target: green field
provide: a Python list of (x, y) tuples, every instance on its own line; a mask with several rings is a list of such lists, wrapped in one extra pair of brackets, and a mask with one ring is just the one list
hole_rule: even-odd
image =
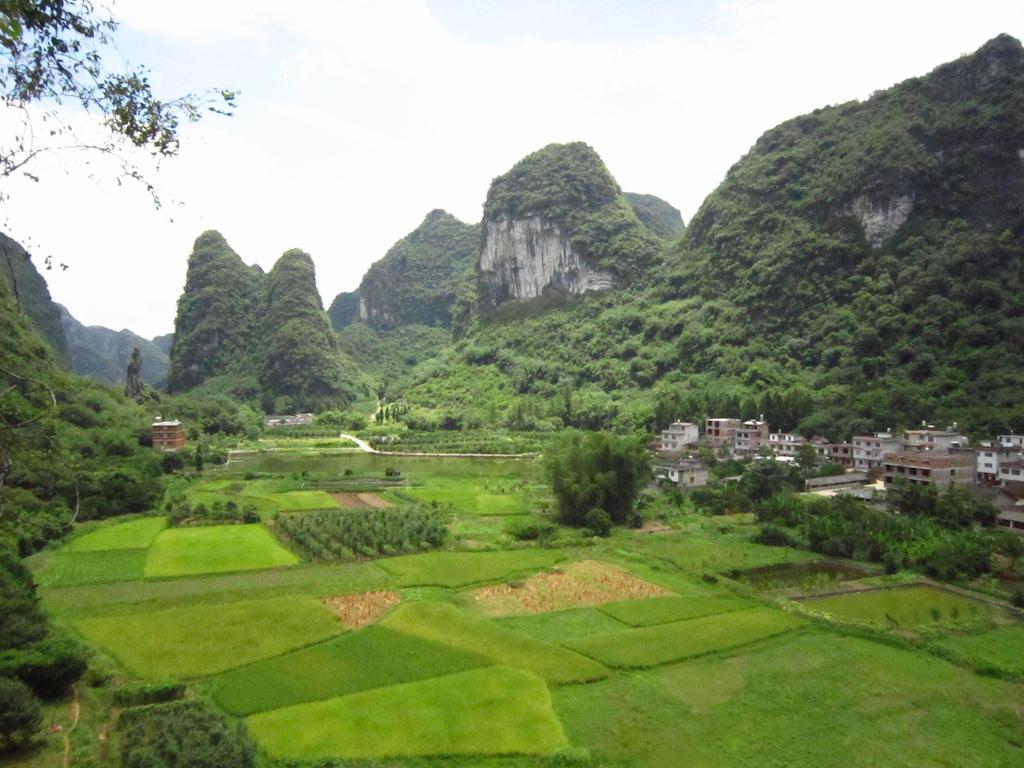
[(775, 768), (818, 768), (822, 766), (934, 768), (938, 766), (1012, 766), (1020, 764), (1024, 723), (1020, 708), (1022, 686), (978, 676), (934, 657), (881, 644), (812, 630), (781, 637), (744, 654), (722, 658), (710, 658), (622, 675), (587, 685), (553, 688), (553, 703), (571, 742), (589, 748), (595, 765), (650, 768), (764, 766)]
[(548, 754), (568, 744), (560, 724), (551, 708), (550, 696), (543, 681), (527, 672), (503, 667), (490, 667), (454, 675), (379, 689), (254, 715), (246, 720), (251, 733), (271, 757), (311, 760), (333, 757), (361, 759), (406, 756), (496, 754)]
[(159, 533), (167, 527), (167, 519), (163, 517), (146, 517), (128, 521), (105, 525), (72, 540), (66, 548), (71, 551), (80, 553), (101, 551), (148, 548)]
[(688, 596), (670, 596), (631, 601), (620, 601), (602, 604), (598, 609), (621, 622), (636, 627), (650, 626), (674, 622), (709, 615), (719, 614), (750, 607), (756, 604), (751, 601), (722, 597)]
[(85, 638), (108, 651), (133, 673), (146, 679), (187, 678), (209, 675), (282, 653), (331, 637), (343, 629), (333, 614), (316, 599), (299, 597), (283, 597), (263, 600), (240, 601), (209, 606), (192, 606), (129, 614), (83, 618), (73, 624)]
[(251, 570), (291, 565), (298, 563), (298, 558), (279, 544), (262, 525), (225, 525), (204, 527), (168, 529), (158, 535), (152, 545), (145, 567), (145, 577), (158, 578), (210, 573)]
[(53, 553), (47, 560), (44, 568), (36, 576), (37, 583), (43, 587), (64, 587), (136, 580), (143, 579), (148, 550), (144, 549), (128, 549), (80, 552), (62, 549)]
[(1024, 624), (1015, 624), (979, 634), (971, 634), (947, 637), (934, 643), (938, 647), (952, 653), (958, 658), (962, 659), (978, 668), (1024, 678)]
[(246, 715), (305, 702), (330, 698), (380, 687), (451, 674), (492, 664), (484, 657), (377, 626), (370, 626), (326, 642), (224, 673), (214, 680), (212, 690), (215, 699), (224, 709), (235, 714)]
[(854, 619), (885, 626), (915, 628), (930, 625), (947, 625), (962, 621), (982, 620), (1005, 614), (1002, 609), (949, 592), (922, 585), (878, 590), (807, 600), (802, 603), (809, 608), (845, 619)]
[(337, 509), (338, 505), (327, 492), (320, 490), (298, 490), (273, 494), (269, 498), (274, 501), (282, 512), (309, 511), (329, 509)]
[(461, 552), (436, 552), (390, 558), (379, 561), (382, 568), (394, 575), (399, 586), (439, 586), (455, 588), (483, 582), (499, 580), (517, 573), (540, 570), (549, 567), (564, 557), (558, 550), (530, 549), (511, 551)]
[(567, 640), (626, 629), (625, 625), (593, 606), (559, 611), (515, 616), (496, 619), (494, 623), (550, 644), (559, 644)]
[(420, 487), (404, 489), (403, 494), (425, 503), (435, 502), (441, 505), (451, 504), (458, 511), (484, 516), (493, 515), (512, 515), (528, 513), (529, 507), (521, 496), (513, 493), (498, 494), (475, 482), (436, 487)]
[(566, 643), (567, 647), (609, 666), (619, 668), (636, 668), (649, 667), (738, 647), (802, 627), (805, 622), (781, 611), (769, 608), (751, 608), (718, 615), (709, 616), (636, 629), (631, 629), (577, 639)]
[(471, 616), (447, 603), (422, 602), (402, 604), (380, 623), (387, 628), (489, 659), (494, 663), (515, 667), (529, 671), (553, 683), (569, 683), (598, 679), (608, 673), (603, 666), (578, 654), (556, 646), (543, 643), (488, 621)]

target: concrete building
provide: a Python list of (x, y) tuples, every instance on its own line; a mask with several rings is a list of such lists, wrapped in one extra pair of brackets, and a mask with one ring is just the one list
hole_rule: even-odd
[(675, 421), (667, 429), (662, 431), (661, 435), (660, 450), (666, 452), (679, 452), (697, 443), (699, 438), (699, 427), (694, 423)]
[(1020, 460), (1009, 461), (1001, 462), (998, 473), (998, 480), (1001, 485), (1005, 486), (1024, 482), (1024, 461)]
[(1002, 528), (1011, 530), (1024, 536), (1024, 484), (1016, 483), (1000, 489), (994, 498), (993, 503), (999, 511), (996, 518), (996, 525)]
[(904, 431), (903, 435), (904, 451), (934, 451), (947, 452), (954, 449), (963, 449), (968, 447), (970, 442), (968, 437), (959, 433), (955, 425), (945, 430), (938, 430), (930, 426)]
[(299, 413), (301, 414), (283, 415), (272, 415), (264, 417), (264, 427), (289, 426), (301, 426), (311, 424), (314, 418), (314, 414), (310, 413)]
[(996, 443), (1003, 446), (1016, 448), (1020, 450), (1024, 451), (1024, 435), (999, 435), (997, 438)]
[(888, 489), (901, 481), (914, 484), (930, 484), (942, 489), (952, 484), (973, 485), (975, 481), (976, 464), (973, 455), (965, 453), (941, 454), (930, 451), (906, 451), (901, 453), (889, 454), (883, 460), (884, 486)]
[(796, 459), (798, 455), (800, 447), (808, 442), (802, 435), (789, 433), (771, 433), (769, 436), (769, 446), (776, 456), (785, 458)]
[(685, 459), (680, 461), (659, 463), (653, 466), (654, 475), (656, 479), (673, 483), (682, 489), (704, 487), (708, 484), (709, 476), (709, 468), (700, 461), (695, 459)]
[(876, 432), (873, 436), (856, 436), (852, 437), (853, 453), (853, 468), (860, 471), (868, 471), (881, 467), (884, 456), (889, 453), (899, 452), (902, 447), (901, 440), (891, 432)]
[(738, 456), (750, 456), (757, 455), (762, 447), (769, 447), (770, 439), (770, 428), (767, 422), (760, 420), (748, 420), (743, 422), (736, 429), (733, 444), (733, 453)]
[(1008, 445), (990, 441), (984, 441), (975, 449), (977, 478), (979, 483), (989, 483), (994, 484), (1000, 482), (1000, 469), (1004, 464), (1021, 461), (1024, 457), (1024, 450), (1018, 446)]
[(153, 448), (164, 451), (174, 451), (186, 446), (186, 437), (184, 428), (181, 422), (176, 420), (170, 421), (157, 420), (152, 425), (152, 444)]
[(836, 443), (826, 445), (826, 461), (840, 465), (845, 468), (849, 469), (854, 467), (854, 446), (849, 443)]
[(734, 442), (736, 431), (742, 424), (741, 419), (725, 418), (708, 418), (705, 423), (705, 436), (712, 447), (719, 448), (723, 445), (727, 445), (731, 448)]

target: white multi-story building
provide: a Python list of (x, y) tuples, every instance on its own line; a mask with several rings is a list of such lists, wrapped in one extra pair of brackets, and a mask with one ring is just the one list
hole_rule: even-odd
[(998, 480), (1001, 485), (1024, 483), (1024, 460), (1000, 461), (998, 473)]
[(778, 457), (796, 459), (801, 445), (807, 444), (807, 440), (802, 435), (790, 433), (770, 433), (768, 443), (774, 454)]
[(699, 438), (699, 427), (694, 423), (675, 421), (667, 429), (662, 431), (661, 436), (660, 450), (666, 452), (679, 452), (697, 443)]
[(1024, 450), (1024, 435), (1016, 435), (1010, 434), (1008, 435), (1000, 435), (997, 437), (996, 444), (1006, 447), (1011, 447)]
[(856, 436), (852, 437), (853, 453), (853, 466), (855, 470), (868, 471), (881, 467), (885, 454), (899, 452), (902, 447), (902, 441), (892, 433), (888, 432), (878, 432), (871, 436)]
[(1000, 468), (1007, 463), (1021, 461), (1024, 457), (1024, 448), (1018, 445), (1004, 444), (1000, 440), (1005, 436), (1001, 436), (999, 441), (983, 441), (975, 451), (977, 476), (979, 482), (996, 483), (1000, 481)]
[(967, 448), (970, 442), (968, 437), (958, 432), (955, 424), (945, 430), (938, 430), (930, 426), (912, 430), (906, 430), (903, 435), (903, 446), (905, 450), (932, 451), (947, 452), (951, 450)]

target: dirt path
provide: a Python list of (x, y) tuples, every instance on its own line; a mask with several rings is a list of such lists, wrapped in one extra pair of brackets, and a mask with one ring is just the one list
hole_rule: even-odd
[(63, 757), (63, 764), (64, 768), (69, 768), (70, 764), (70, 753), (71, 747), (70, 738), (71, 734), (76, 728), (79, 722), (80, 716), (80, 704), (79, 697), (76, 685), (72, 684), (71, 688), (72, 696), (69, 707), (71, 720), (71, 724), (63, 733), (64, 750)]

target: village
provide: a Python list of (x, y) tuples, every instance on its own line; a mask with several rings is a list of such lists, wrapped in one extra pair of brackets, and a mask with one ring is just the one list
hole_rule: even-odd
[(943, 430), (927, 423), (898, 433), (892, 430), (852, 436), (849, 442), (833, 443), (824, 438), (772, 431), (764, 419), (707, 418), (702, 431), (698, 423), (674, 421), (651, 446), (656, 457), (653, 467), (656, 478), (684, 489), (705, 487), (711, 480), (708, 458), (767, 460), (799, 464), (806, 469), (823, 464), (844, 470), (840, 473), (806, 479), (806, 491), (822, 495), (850, 494), (866, 500), (880, 499), (897, 484), (931, 485), (941, 490), (955, 484), (971, 488), (998, 508), (997, 526), (1024, 535), (1024, 435), (1007, 434), (975, 443), (959, 431), (956, 423)]

